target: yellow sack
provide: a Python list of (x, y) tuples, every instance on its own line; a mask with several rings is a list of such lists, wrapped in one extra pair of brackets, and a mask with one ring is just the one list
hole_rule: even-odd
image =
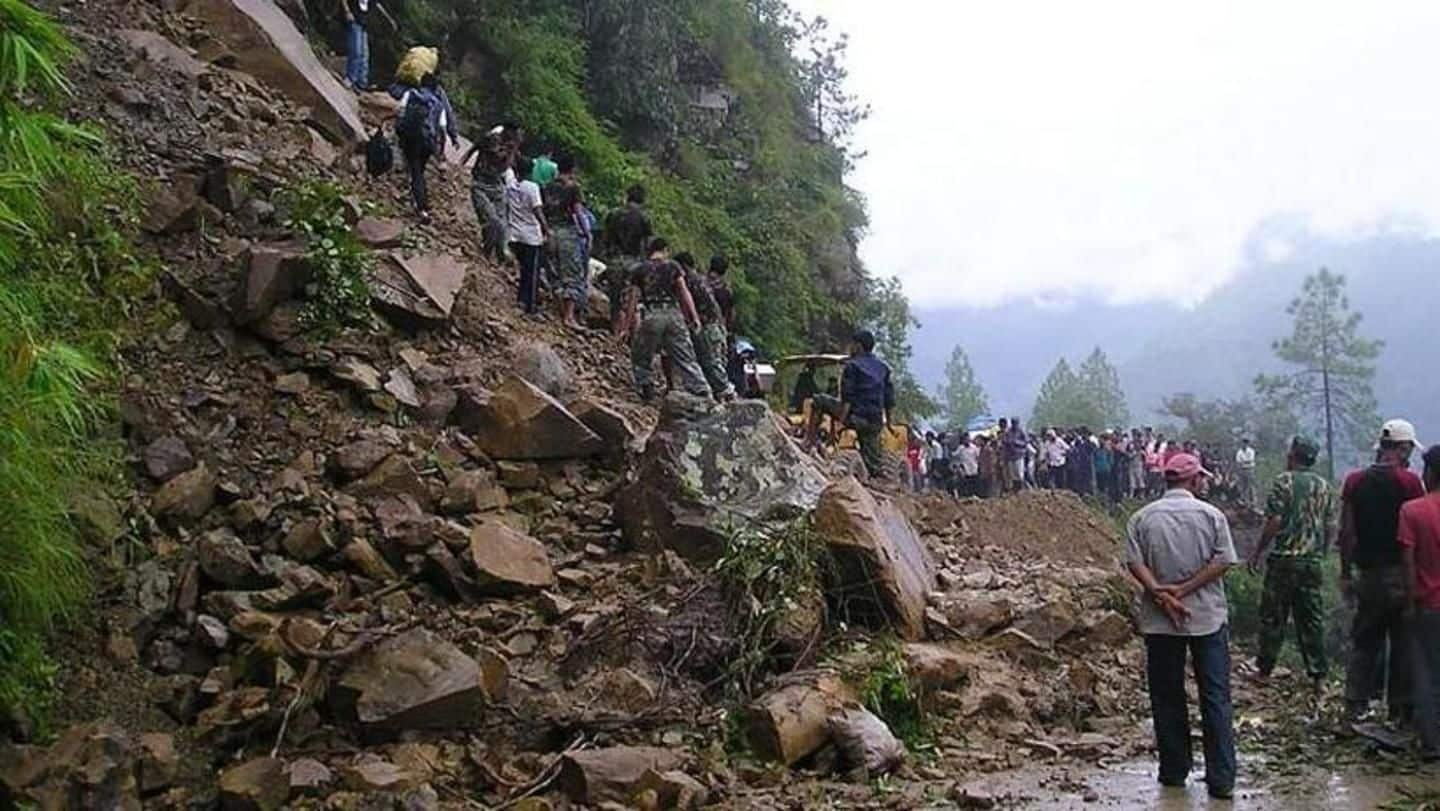
[(396, 76), (396, 81), (413, 86), (419, 86), (421, 79), (427, 74), (437, 71), (439, 59), (437, 49), (429, 47), (413, 47), (406, 52), (397, 69)]

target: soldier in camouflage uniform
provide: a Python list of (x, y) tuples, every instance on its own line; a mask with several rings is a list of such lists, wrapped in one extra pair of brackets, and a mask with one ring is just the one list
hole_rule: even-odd
[(627, 205), (611, 212), (603, 229), (608, 267), (605, 273), (605, 290), (609, 300), (612, 331), (617, 334), (621, 331), (624, 300), (633, 269), (645, 259), (647, 245), (652, 236), (652, 227), (644, 208), (647, 195), (643, 186), (636, 185), (627, 190)]
[(686, 284), (694, 301), (702, 328), (692, 335), (696, 358), (712, 391), (720, 399), (729, 401), (735, 397), (735, 391), (726, 374), (726, 333), (721, 310), (706, 280), (698, 271), (694, 257), (687, 252), (676, 256), (675, 260), (685, 271)]
[(1276, 477), (1266, 502), (1266, 523), (1259, 543), (1249, 559), (1254, 569), (1269, 549), (1261, 605), (1260, 651), (1257, 665), (1262, 676), (1268, 676), (1274, 667), (1284, 641), (1287, 618), (1294, 614), (1297, 640), (1307, 673), (1318, 687), (1328, 671), (1324, 648), (1323, 559), (1337, 526), (1337, 500), (1333, 484), (1312, 470), (1319, 452), (1317, 444), (1299, 436), (1292, 441), (1287, 461), (1287, 471)]
[[(648, 401), (654, 397), (653, 362), (657, 353), (662, 351), (668, 356), (686, 391), (693, 395), (710, 398), (711, 391), (696, 360), (691, 333), (700, 329), (699, 317), (682, 268), (668, 258), (668, 247), (664, 239), (657, 238), (651, 241), (648, 259), (634, 268), (627, 296), (621, 336), (623, 340), (632, 340), (632, 362), (635, 387), (641, 398)], [(637, 312), (642, 303), (644, 307), (643, 315)]]

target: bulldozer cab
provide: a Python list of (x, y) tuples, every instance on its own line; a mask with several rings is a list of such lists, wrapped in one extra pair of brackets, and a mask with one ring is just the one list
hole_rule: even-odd
[[(813, 395), (828, 393), (838, 396), (840, 376), (849, 356), (841, 354), (807, 354), (783, 357), (776, 361), (782, 395), (786, 397), (786, 416), (796, 437), (802, 436), (814, 410)], [(858, 449), (858, 438), (854, 430), (843, 426), (828, 416), (822, 415), (819, 426), (819, 440), (829, 456), (836, 451)], [(892, 421), (881, 437), (883, 452), (903, 456), (907, 449), (910, 431), (909, 424)]]

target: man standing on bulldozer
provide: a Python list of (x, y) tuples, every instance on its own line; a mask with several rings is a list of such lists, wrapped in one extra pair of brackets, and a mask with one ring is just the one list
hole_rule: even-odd
[(889, 424), (889, 416), (895, 406), (895, 396), (890, 367), (873, 354), (876, 339), (869, 330), (859, 330), (853, 336), (850, 347), (850, 357), (843, 370), (839, 397), (816, 393), (809, 423), (806, 430), (806, 448), (814, 448), (821, 414), (827, 415), (839, 425), (855, 430), (861, 455), (869, 476), (873, 479), (884, 478), (884, 463), (880, 436)]

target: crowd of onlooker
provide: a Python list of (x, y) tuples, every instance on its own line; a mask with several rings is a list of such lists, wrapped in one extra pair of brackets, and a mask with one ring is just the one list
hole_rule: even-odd
[(905, 467), (911, 489), (942, 491), (958, 497), (990, 497), (1026, 489), (1070, 490), (1078, 495), (1116, 503), (1132, 498), (1156, 497), (1164, 492), (1164, 464), (1180, 452), (1195, 455), (1216, 476), (1211, 490), (1253, 508), (1255, 453), (1250, 441), (1244, 439), (1232, 462), (1222, 458), (1212, 449), (1199, 447), (1194, 441), (1168, 438), (1151, 427), (1094, 431), (1087, 427), (1049, 427), (1027, 432), (1018, 418), (1000, 419), (995, 427), (979, 431), (966, 430), (911, 432)]

